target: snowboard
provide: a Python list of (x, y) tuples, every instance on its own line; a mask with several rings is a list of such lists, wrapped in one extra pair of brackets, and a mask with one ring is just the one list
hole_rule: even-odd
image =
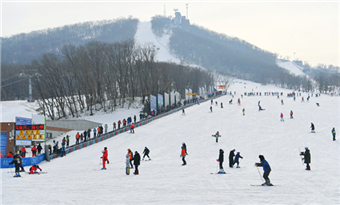
[(47, 174), (47, 172), (44, 172), (40, 171), (42, 172), (37, 172), (34, 174), (30, 174), (30, 172), (25, 172), (26, 174), (35, 175), (43, 174)]
[[(261, 187), (270, 186), (274, 186), (273, 184), (269, 185), (265, 185), (259, 184), (261, 185), (255, 185), (251, 184), (251, 186), (263, 186)], [(278, 186), (278, 185), (274, 185), (276, 186)]]
[(211, 171), (211, 174), (228, 174), (230, 173), (226, 173), (224, 172), (225, 173), (220, 173), (216, 172), (218, 173), (212, 173)]
[[(212, 137), (216, 137), (216, 135), (212, 135)], [(222, 137), (220, 134), (218, 137)]]
[(129, 175), (130, 173), (130, 169), (129, 158), (129, 154), (127, 154), (126, 157), (126, 175)]

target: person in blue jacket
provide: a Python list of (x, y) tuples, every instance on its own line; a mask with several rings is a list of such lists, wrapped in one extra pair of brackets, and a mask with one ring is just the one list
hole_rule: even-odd
[(240, 168), (239, 163), (239, 158), (243, 158), (242, 159), (244, 158), (240, 155), (240, 151), (239, 153), (238, 151), (234, 159), (234, 165), (236, 162), (237, 166), (236, 168)]
[(265, 183), (262, 184), (262, 186), (272, 186), (272, 183), (271, 185), (270, 181), (269, 177), (268, 177), (271, 171), (271, 168), (269, 164), (265, 159), (263, 155), (259, 155), (259, 158), (261, 162), (259, 163), (255, 163), (255, 166), (258, 167), (263, 167), (264, 174), (263, 175), (264, 180), (265, 178)]

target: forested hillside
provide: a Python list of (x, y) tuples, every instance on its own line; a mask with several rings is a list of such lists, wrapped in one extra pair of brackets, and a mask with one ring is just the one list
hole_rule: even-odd
[(127, 19), (105, 20), (103, 21), (87, 22), (50, 29), (37, 31), (15, 35), (8, 38), (1, 38), (1, 61), (6, 62), (26, 64), (30, 63), (34, 59), (46, 53), (58, 53), (63, 45), (71, 44), (77, 46), (85, 45), (87, 43), (91, 41), (97, 41), (111, 43), (129, 39), (133, 39), (137, 29), (138, 19), (129, 18)]

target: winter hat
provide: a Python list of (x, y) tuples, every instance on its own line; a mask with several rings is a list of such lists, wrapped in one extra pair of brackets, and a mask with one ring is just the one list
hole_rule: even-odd
[(107, 147), (104, 147), (104, 150), (107, 150)]
[(264, 160), (264, 156), (263, 155), (259, 155), (260, 160), (263, 161)]
[(305, 147), (306, 151), (308, 148), (309, 147)]

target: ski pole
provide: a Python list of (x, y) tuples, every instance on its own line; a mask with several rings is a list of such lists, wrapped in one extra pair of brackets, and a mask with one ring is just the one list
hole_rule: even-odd
[(257, 168), (261, 181), (263, 181), (259, 170), (258, 167)]

